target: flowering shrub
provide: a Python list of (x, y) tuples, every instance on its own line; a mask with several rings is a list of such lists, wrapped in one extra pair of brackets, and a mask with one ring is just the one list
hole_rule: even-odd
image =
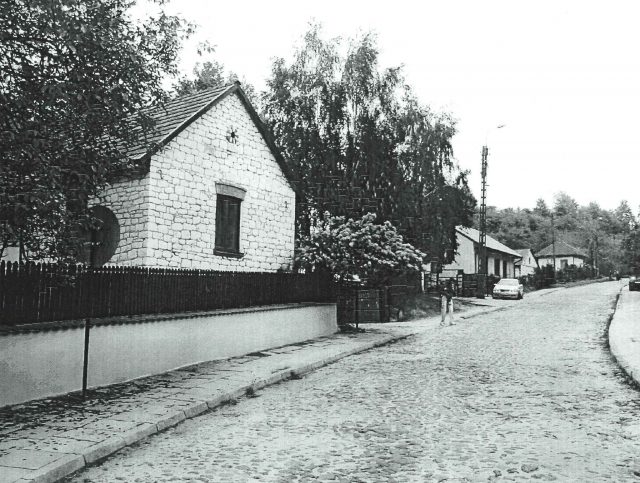
[(295, 262), (298, 267), (313, 270), (327, 270), (341, 282), (360, 279), (371, 286), (380, 286), (392, 276), (400, 271), (421, 271), (425, 255), (410, 244), (404, 242), (402, 237), (391, 223), (387, 221), (381, 224), (375, 224), (376, 214), (368, 213), (360, 219), (347, 219), (343, 216), (326, 216), (308, 237), (302, 237), (296, 251)]

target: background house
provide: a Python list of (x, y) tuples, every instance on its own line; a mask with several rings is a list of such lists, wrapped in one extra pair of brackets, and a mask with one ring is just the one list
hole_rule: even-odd
[(535, 269), (539, 267), (538, 262), (531, 249), (527, 248), (523, 248), (514, 250), (519, 253), (522, 259), (515, 261), (515, 273), (516, 277), (531, 275), (534, 275)]
[(100, 262), (122, 265), (249, 271), (274, 271), (291, 266), (294, 251), (295, 195), (287, 168), (261, 121), (240, 87), (235, 83), (180, 97), (152, 113), (157, 125), (152, 141), (157, 147), (149, 153), (141, 147), (132, 152), (132, 158), (147, 159), (144, 173), (113, 183), (98, 196), (98, 203), (109, 220), (104, 229), (113, 233), (106, 236), (98, 257)]
[[(463, 270), (466, 274), (478, 273), (479, 269), (479, 242), (480, 234), (478, 230), (472, 228), (460, 227), (456, 228), (458, 247), (457, 252), (453, 262), (444, 266), (442, 271)], [(519, 253), (503, 244), (488, 235), (486, 239), (488, 274), (500, 277), (515, 277), (515, 262), (522, 257)]]
[(587, 253), (583, 250), (573, 246), (563, 241), (556, 241), (555, 243), (548, 246), (536, 253), (536, 256), (540, 267), (547, 265), (554, 266), (554, 257), (555, 259), (555, 269), (557, 270), (564, 269), (572, 265), (577, 267), (581, 267), (584, 265), (587, 258)]

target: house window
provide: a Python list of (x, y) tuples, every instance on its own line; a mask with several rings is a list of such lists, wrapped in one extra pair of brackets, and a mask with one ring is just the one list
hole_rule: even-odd
[(494, 274), (499, 277), (500, 275), (500, 261), (499, 259), (495, 259), (494, 262)]
[(561, 262), (561, 269), (566, 269), (568, 266), (568, 259), (562, 259)]
[(503, 269), (502, 274), (503, 272), (503, 277), (506, 277), (508, 275), (507, 272), (507, 261), (505, 260), (503, 260)]
[(217, 198), (216, 205), (215, 254), (226, 256), (239, 257), (243, 255), (240, 251), (241, 205), (245, 195), (245, 190), (232, 186), (216, 183)]

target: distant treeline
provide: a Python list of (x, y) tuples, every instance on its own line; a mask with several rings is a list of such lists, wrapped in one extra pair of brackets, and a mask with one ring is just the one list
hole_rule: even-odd
[(568, 193), (560, 192), (555, 197), (551, 208), (540, 198), (533, 209), (510, 208), (500, 209), (493, 207), (487, 207), (487, 233), (511, 248), (531, 248), (535, 253), (552, 243), (554, 233), (556, 240), (562, 240), (569, 244), (586, 251), (589, 256), (587, 263), (593, 265), (595, 257), (601, 273), (607, 273), (612, 270), (627, 272), (640, 267), (640, 215), (636, 216), (626, 200), (622, 200), (618, 207), (612, 210), (604, 209), (594, 202), (582, 207)]

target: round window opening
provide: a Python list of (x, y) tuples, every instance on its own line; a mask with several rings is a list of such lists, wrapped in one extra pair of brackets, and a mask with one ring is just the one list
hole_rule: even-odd
[(79, 257), (79, 261), (93, 266), (101, 266), (108, 262), (115, 253), (120, 239), (120, 227), (116, 216), (111, 210), (103, 206), (98, 205), (91, 208), (90, 211), (91, 215), (94, 220), (94, 227), (83, 234), (83, 246)]

